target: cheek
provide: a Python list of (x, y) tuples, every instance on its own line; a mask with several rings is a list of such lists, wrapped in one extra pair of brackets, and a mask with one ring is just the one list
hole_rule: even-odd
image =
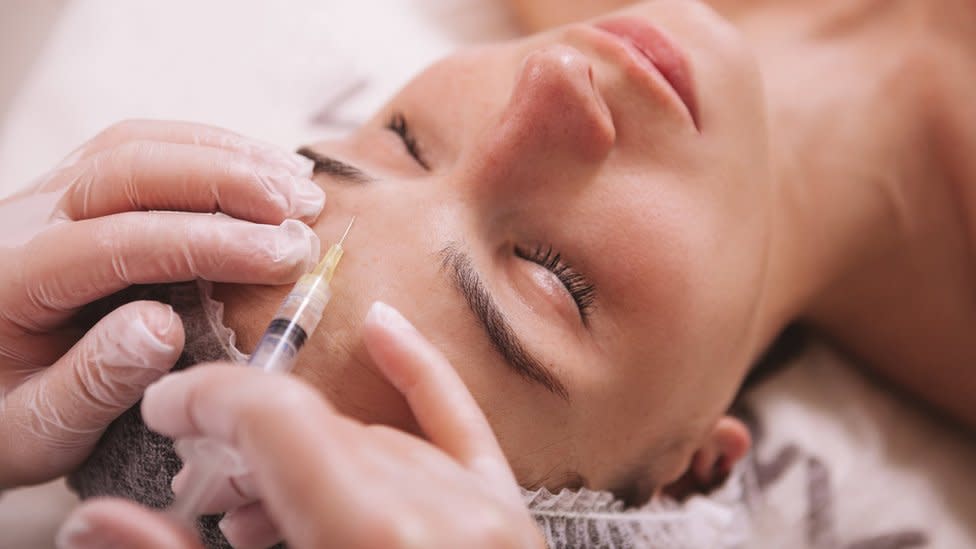
[[(723, 315), (728, 296), (723, 295), (722, 270), (710, 248), (719, 223), (715, 215), (702, 206), (700, 199), (687, 193), (687, 186), (668, 192), (672, 187), (661, 183), (646, 208), (622, 208), (615, 220), (622, 229), (639, 227), (641, 231), (614, 239), (614, 251), (620, 258), (598, 289), (603, 296), (616, 296), (617, 300), (601, 303), (610, 322), (594, 323), (593, 330), (613, 363), (604, 368), (581, 368), (578, 378), (587, 395), (587, 416), (577, 418), (597, 447), (616, 448), (622, 453), (642, 446), (635, 442), (626, 442), (641, 433), (652, 440), (681, 438), (698, 416), (708, 416), (719, 394), (712, 391), (712, 369), (721, 364), (725, 325), (714, 320)], [(622, 461), (635, 457), (620, 456)]]

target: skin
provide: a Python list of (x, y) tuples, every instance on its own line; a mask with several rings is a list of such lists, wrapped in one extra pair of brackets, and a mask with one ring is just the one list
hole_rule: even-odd
[[(380, 375), (360, 342), (359, 326), (371, 301), (378, 299), (394, 304), (448, 358), (485, 412), (520, 484), (556, 487), (583, 484), (639, 499), (692, 473), (702, 483), (743, 454), (749, 441), (741, 426), (723, 415), (750, 365), (787, 322), (798, 319), (819, 328), (895, 382), (962, 420), (975, 426), (972, 327), (976, 321), (973, 249), (974, 167), (962, 154), (976, 145), (963, 91), (972, 87), (961, 74), (976, 74), (963, 49), (972, 45), (974, 10), (960, 3), (862, 2), (718, 3), (714, 10), (696, 2), (658, 0), (626, 8), (667, 32), (690, 59), (698, 96), (695, 120), (666, 91), (642, 89), (640, 71), (614, 60), (585, 24), (560, 28), (521, 41), (464, 51), (430, 67), (403, 90), (372, 121), (346, 139), (314, 144), (313, 150), (355, 164), (378, 179), (357, 185), (323, 174), (317, 179), (331, 197), (325, 216), (313, 227), (325, 243), (334, 241), (354, 214), (358, 217), (334, 285), (338, 294), (296, 371), (348, 416), (421, 434), (403, 398)], [(513, 371), (492, 347), (444, 267), (442, 251), (452, 244), (465, 250), (514, 330), (566, 386), (566, 400)], [(216, 289), (244, 349), (251, 349), (288, 288), (226, 286)], [(571, 298), (545, 269), (518, 256), (516, 248), (550, 244), (596, 287), (592, 312), (584, 323)], [(419, 166), (395, 134), (384, 127), (394, 112), (403, 112), (430, 171)]]

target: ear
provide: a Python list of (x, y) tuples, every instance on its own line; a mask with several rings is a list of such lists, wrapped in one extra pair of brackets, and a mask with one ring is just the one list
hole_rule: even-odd
[(735, 464), (747, 454), (751, 447), (751, 437), (747, 428), (740, 420), (731, 416), (723, 416), (716, 423), (692, 457), (687, 470), (684, 475), (675, 482), (663, 489), (665, 493), (679, 500), (687, 497), (694, 493), (707, 493), (725, 481)]

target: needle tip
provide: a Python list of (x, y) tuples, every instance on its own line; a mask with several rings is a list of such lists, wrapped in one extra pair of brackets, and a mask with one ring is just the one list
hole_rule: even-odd
[(346, 238), (356, 219), (356, 216), (353, 216), (343, 234), (338, 243), (341, 246)]

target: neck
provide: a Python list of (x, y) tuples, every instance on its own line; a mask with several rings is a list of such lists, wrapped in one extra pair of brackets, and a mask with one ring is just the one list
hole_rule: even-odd
[[(888, 3), (884, 11), (874, 2), (823, 2), (812, 17), (811, 2), (783, 3), (774, 9), (745, 12), (732, 16), (755, 44), (763, 74), (768, 106), (774, 200), (765, 309), (770, 340), (783, 326), (795, 319), (816, 319), (818, 308), (840, 286), (850, 285), (851, 278), (880, 272), (902, 246), (908, 228), (918, 216), (915, 197), (938, 170), (928, 145), (930, 132), (922, 106), (928, 104), (918, 83), (926, 75), (918, 73), (918, 27), (912, 33), (915, 43), (906, 43), (906, 24), (910, 26), (920, 3)], [(849, 23), (863, 19), (871, 5), (881, 11), (859, 25)], [(796, 3), (808, 11), (794, 13), (788, 8)]]

